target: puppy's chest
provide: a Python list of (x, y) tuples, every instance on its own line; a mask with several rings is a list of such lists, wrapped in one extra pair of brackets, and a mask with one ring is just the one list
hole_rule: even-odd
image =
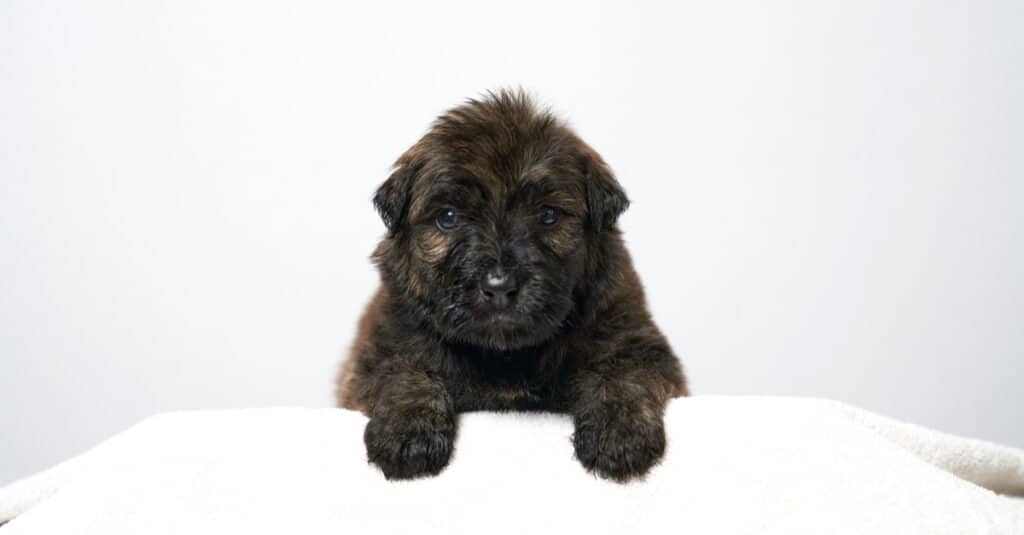
[(481, 410), (553, 410), (552, 399), (549, 391), (546, 387), (524, 384), (508, 385), (473, 384), (463, 386), (456, 397), (456, 409), (461, 412)]
[(456, 408), (461, 411), (484, 410), (552, 410), (553, 393), (556, 389), (550, 376), (540, 373), (538, 356), (530, 354), (521, 355), (463, 355), (457, 373), (452, 382), (456, 384)]

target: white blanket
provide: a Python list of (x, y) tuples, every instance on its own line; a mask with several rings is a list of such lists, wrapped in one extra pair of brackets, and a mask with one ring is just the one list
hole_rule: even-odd
[(1024, 534), (1024, 501), (1006, 494), (1024, 495), (1024, 451), (943, 434), (824, 400), (745, 397), (696, 397), (673, 402), (666, 415), (669, 445), (665, 460), (644, 482), (622, 486), (588, 476), (572, 457), (570, 420), (563, 416), (478, 413), (462, 416), (454, 459), (440, 477), (403, 483), (387, 482), (365, 459), (361, 435), (366, 418), (353, 412), (325, 409), (271, 409), (176, 413), (154, 416), (75, 459), (0, 490), (0, 521), (14, 519), (0, 529), (0, 535), (61, 534), (174, 534), (507, 533), (689, 533)]

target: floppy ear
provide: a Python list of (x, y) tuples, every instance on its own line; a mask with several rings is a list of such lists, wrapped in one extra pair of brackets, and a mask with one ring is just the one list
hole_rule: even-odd
[(411, 193), (412, 171), (408, 165), (400, 165), (376, 191), (373, 198), (374, 206), (388, 229), (389, 233), (393, 235), (404, 219), (407, 211)]
[(611, 170), (598, 154), (588, 147), (583, 156), (587, 196), (587, 202), (590, 220), (595, 230), (599, 232), (613, 228), (618, 218), (628, 207), (630, 202)]

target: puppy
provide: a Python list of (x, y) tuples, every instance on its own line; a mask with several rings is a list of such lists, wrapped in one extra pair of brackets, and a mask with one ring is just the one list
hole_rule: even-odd
[(601, 157), (553, 115), (536, 107), (521, 91), (499, 91), (452, 109), (437, 119), (428, 132), (398, 159), (391, 174), (372, 199), (388, 230), (372, 256), (382, 281), (359, 323), (357, 337), (336, 384), (339, 405), (370, 416), (364, 436), (368, 457), (391, 480), (439, 474), (452, 455), (458, 412), (484, 410), (557, 411), (573, 416), (575, 455), (586, 469), (617, 482), (641, 477), (664, 455), (665, 439), (662, 417), (667, 400), (688, 394), (681, 366), (647, 311), (643, 290), (615, 222), (630, 201)]

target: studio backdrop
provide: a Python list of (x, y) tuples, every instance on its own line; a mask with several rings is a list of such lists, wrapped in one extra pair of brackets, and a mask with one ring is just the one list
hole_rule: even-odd
[(521, 86), (564, 118), (607, 159), (633, 203), (620, 222), (656, 320), (683, 361), (695, 394), (762, 394), (827, 397), (947, 431), (1023, 446), (1024, 300), (1022, 109), (1010, 99), (1024, 93), (1020, 62), (1022, 10), (1012, 1), (636, 2), (43, 2), (14, 0), (0, 5), (0, 429), (0, 485), (66, 458), (153, 413), (175, 409), (331, 405), (334, 376), (377, 278), (368, 257), (384, 229), (369, 200), (397, 156), (420, 136), (438, 113), (488, 89)]

